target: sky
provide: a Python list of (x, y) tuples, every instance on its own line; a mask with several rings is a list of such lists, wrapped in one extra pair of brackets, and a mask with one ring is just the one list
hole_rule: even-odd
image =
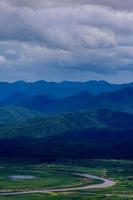
[(101, 80), (106, 80), (110, 82), (129, 82), (133, 81), (133, 1), (131, 0), (48, 0), (0, 0), (0, 81), (8, 81), (10, 82), (18, 80), (32, 81), (39, 80), (57, 81), (70, 80), (74, 81)]

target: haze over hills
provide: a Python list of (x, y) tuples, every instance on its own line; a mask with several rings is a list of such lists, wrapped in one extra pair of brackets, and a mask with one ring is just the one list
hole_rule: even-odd
[(51, 83), (43, 81), (39, 81), (34, 83), (28, 83), (20, 81), (13, 83), (0, 83), (0, 152), (0, 156), (15, 157), (19, 156), (24, 157), (37, 157), (41, 159), (57, 159), (62, 155), (66, 158), (120, 158), (133, 159), (132, 155), (133, 149), (133, 83), (117, 85), (118, 84), (110, 84), (104, 81), (90, 81), (85, 83), (77, 82), (73, 82)]
[(53, 96), (57, 98), (59, 98), (71, 96), (83, 91), (88, 91), (91, 93), (96, 95), (105, 92), (110, 92), (114, 91), (127, 87), (132, 87), (133, 85), (133, 83), (121, 84), (112, 84), (105, 81), (97, 81), (77, 82), (72, 82), (68, 81), (60, 82), (61, 83), (42, 81), (32, 82), (16, 81), (18, 82), (10, 83), (4, 82), (0, 82), (0, 100), (3, 100), (9, 96), (15, 93), (21, 93), (26, 94), (30, 96), (42, 95)]
[(25, 94), (19, 93), (15, 93), (13, 94), (5, 99), (6, 100), (1, 101), (0, 104), (1, 107), (7, 106), (11, 106), (22, 107), (28, 108), (32, 110), (36, 110), (41, 111), (41, 112), (45, 110), (49, 104), (54, 102), (55, 100), (44, 95), (29, 96)]
[(17, 106), (22, 107), (41, 112), (45, 114), (50, 114), (48, 115), (54, 114), (58, 114), (68, 112), (77, 112), (81, 110), (89, 110), (91, 111), (100, 109), (109, 108), (113, 110), (117, 110), (125, 112), (133, 113), (133, 87), (130, 87), (112, 92), (104, 93), (102, 93), (98, 95), (94, 95), (87, 91), (81, 92), (71, 96), (59, 99), (58, 99), (44, 95), (29, 96), (21, 93), (16, 93), (10, 96), (4, 100), (0, 102), (0, 107), (7, 106)]

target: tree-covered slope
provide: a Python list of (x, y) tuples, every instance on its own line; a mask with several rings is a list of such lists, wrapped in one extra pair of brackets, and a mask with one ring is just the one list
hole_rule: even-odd
[(13, 107), (4, 107), (0, 108), (0, 122), (1, 126), (3, 124), (8, 127), (9, 122), (10, 123), (14, 123), (14, 127), (16, 123), (16, 122), (20, 122), (27, 121), (29, 119), (36, 118), (34, 117), (39, 117), (44, 116), (41, 113), (27, 109), (26, 108), (11, 106)]
[(28, 157), (32, 157), (43, 160), (57, 160), (65, 158), (106, 158), (133, 159), (133, 115), (131, 114), (107, 110), (100, 110), (96, 112), (90, 112), (68, 113), (63, 115), (50, 118), (39, 117), (27, 120), (23, 122), (11, 123), (5, 125), (3, 124), (0, 125), (0, 156), (13, 157), (19, 157), (23, 158)]
[(77, 130), (64, 133), (60, 135), (53, 135), (45, 137), (39, 138), (24, 137), (10, 138), (0, 138), (0, 156), (3, 157), (13, 158), (18, 157), (24, 159), (28, 157), (32, 158), (36, 158), (42, 160), (42, 161), (49, 160), (59, 161), (66, 158), (81, 159), (85, 158), (114, 159), (133, 159), (133, 130), (122, 130), (100, 129), (88, 129), (84, 130)]
[(25, 137), (31, 137), (35, 138), (46, 137), (52, 135), (58, 135), (67, 132), (75, 130), (93, 129), (111, 129), (124, 130), (133, 129), (133, 115), (125, 113), (118, 112), (114, 112), (107, 110), (100, 110), (102, 111), (92, 112), (67, 113), (63, 115), (49, 118), (39, 117), (27, 120), (26, 122), (10, 123), (5, 125), (1, 125), (0, 128), (0, 138), (4, 138)]

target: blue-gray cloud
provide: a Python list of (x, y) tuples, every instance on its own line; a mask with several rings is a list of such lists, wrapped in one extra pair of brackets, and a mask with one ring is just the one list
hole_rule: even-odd
[(119, 1), (99, 0), (75, 0), (67, 1), (51, 0), (47, 1), (39, 0), (38, 1), (34, 0), (29, 1), (25, 0), (21, 1), (15, 0), (0, 0), (0, 74), (0, 78), (7, 79), (7, 73), (10, 73), (10, 80), (19, 79), (31, 79), (29, 80), (40, 79), (58, 80), (67, 79), (89, 79), (93, 77), (95, 78), (102, 79), (108, 77), (109, 80), (125, 79), (123, 73), (128, 74), (127, 81), (132, 78), (133, 66), (133, 3), (128, 0), (123, 2)]
[(35, 9), (45, 7), (43, 8), (50, 7), (55, 7), (70, 6), (85, 5), (89, 4), (100, 5), (111, 7), (117, 9), (128, 10), (132, 10), (133, 8), (133, 2), (130, 0), (123, 1), (123, 0), (90, 0), (61, 0), (63, 1), (57, 0), (37, 0), (39, 1), (33, 0), (25, 0), (21, 1), (15, 0), (9, 1), (11, 0), (2, 0), (0, 1), (6, 2), (12, 5), (22, 7), (30, 7)]

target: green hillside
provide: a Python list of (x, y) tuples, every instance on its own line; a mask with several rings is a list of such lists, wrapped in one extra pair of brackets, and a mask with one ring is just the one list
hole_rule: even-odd
[[(131, 129), (133, 128), (133, 115), (125, 113), (118, 112), (114, 112), (107, 110), (100, 110), (102, 111), (92, 112), (67, 113), (63, 115), (49, 118), (39, 117), (35, 117), (37, 118), (30, 119), (24, 122), (10, 123), (5, 125), (1, 125), (0, 128), (0, 138), (4, 138), (25, 137), (33, 137), (37, 138), (44, 137), (52, 135), (58, 135), (67, 132), (75, 130), (82, 130), (90, 128), (103, 129), (101, 128), (114, 129), (118, 129), (122, 130)], [(27, 118), (29, 117), (33, 117), (36, 115), (28, 113), (30, 114), (28, 115), (27, 113)], [(24, 116), (19, 119), (26, 119), (26, 118), (25, 114)], [(21, 110), (19, 111), (23, 111), (23, 109)], [(15, 116), (14, 119), (15, 121)]]
[(6, 125), (7, 126), (8, 126), (7, 124), (10, 123), (13, 123), (25, 121), (32, 118), (36, 117), (40, 117), (43, 115), (39, 113), (35, 111), (34, 111), (24, 108), (12, 106), (13, 107), (4, 107), (0, 108), (0, 124), (6, 124)]
[(19, 158), (32, 157), (37, 158), (43, 160), (57, 160), (61, 158), (75, 158), (79, 159), (84, 158), (92, 158), (133, 159), (133, 115), (131, 114), (107, 110), (99, 110), (101, 111), (93, 112), (67, 113), (63, 115), (49, 118), (40, 117), (34, 118), (28, 120), (23, 122), (9, 123), (0, 125), (0, 156), (5, 157), (21, 157)]

